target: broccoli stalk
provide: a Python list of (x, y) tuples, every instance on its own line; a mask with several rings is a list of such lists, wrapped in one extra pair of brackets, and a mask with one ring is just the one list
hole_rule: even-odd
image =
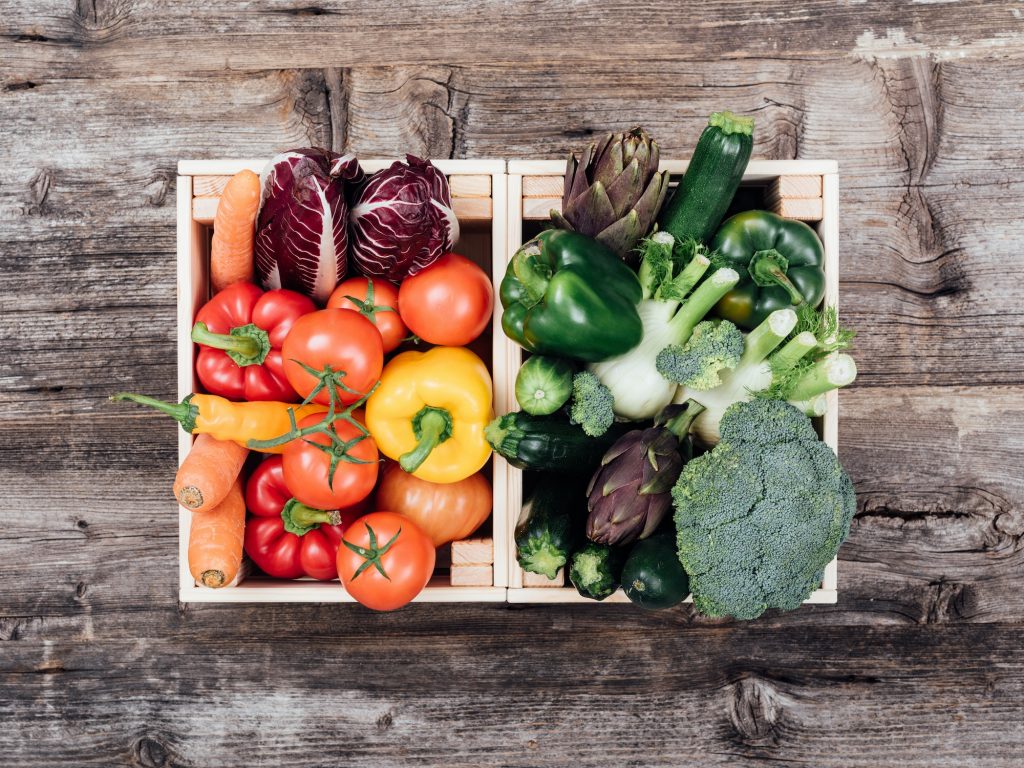
[(685, 344), (696, 326), (714, 306), (739, 280), (738, 272), (730, 268), (720, 268), (705, 278), (710, 262), (702, 245), (693, 242), (678, 244), (669, 233), (659, 232), (642, 243), (642, 261), (639, 273), (644, 298), (637, 307), (644, 329), (643, 341), (629, 353), (601, 362), (592, 364), (588, 367), (612, 392), (616, 415), (632, 420), (652, 419), (664, 406), (670, 403), (678, 388), (675, 382), (669, 381), (658, 372), (657, 357), (668, 346)]
[[(724, 412), (731, 404), (750, 400), (754, 397), (787, 400), (808, 415), (819, 416), (824, 414), (826, 392), (850, 384), (856, 376), (856, 366), (852, 358), (835, 350), (848, 344), (852, 334), (839, 330), (832, 310), (812, 314), (804, 311), (799, 316), (794, 310), (787, 308), (774, 312), (747, 335), (739, 362), (730, 370), (723, 371), (720, 376), (721, 384), (704, 391), (691, 384), (681, 389), (675, 399), (675, 403), (693, 399), (707, 408), (695, 421), (694, 430), (704, 444), (713, 445), (719, 440), (719, 423)], [(816, 335), (806, 327), (815, 327), (829, 336), (824, 338)]]
[(581, 426), (585, 433), (592, 437), (598, 437), (604, 434), (614, 423), (613, 397), (609, 389), (590, 371), (580, 371), (573, 376), (570, 415), (571, 423)]

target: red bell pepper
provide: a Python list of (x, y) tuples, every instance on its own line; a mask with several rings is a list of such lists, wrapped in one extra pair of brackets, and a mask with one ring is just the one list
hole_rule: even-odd
[(296, 319), (317, 309), (312, 300), (294, 291), (279, 289), (265, 292), (252, 283), (240, 282), (229, 286), (218, 293), (199, 310), (191, 337), (200, 347), (196, 362), (196, 374), (208, 393), (236, 400), (297, 402), (300, 398), (284, 375), (281, 347)]
[(285, 484), (281, 456), (273, 456), (260, 464), (249, 478), (246, 489), (246, 506), (252, 515), (245, 527), (244, 550), (262, 571), (273, 577), (291, 579), (307, 576), (321, 580), (337, 579), (336, 556), (345, 528), (365, 513), (365, 503), (344, 509), (327, 511), (310, 508), (295, 500)]

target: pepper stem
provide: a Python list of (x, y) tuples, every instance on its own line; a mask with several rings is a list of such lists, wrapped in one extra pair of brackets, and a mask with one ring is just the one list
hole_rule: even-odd
[(336, 510), (319, 510), (303, 504), (293, 497), (284, 506), (281, 511), (281, 515), (285, 530), (298, 536), (302, 536), (312, 530), (318, 528), (320, 524), (337, 525), (341, 522), (340, 513)]
[(788, 260), (774, 248), (755, 252), (748, 268), (751, 277), (756, 284), (762, 287), (769, 287), (778, 286), (786, 290), (793, 305), (803, 304), (804, 297), (789, 279), (786, 273), (789, 265)]
[(191, 434), (195, 428), (198, 415), (198, 407), (191, 403), (193, 395), (189, 395), (180, 403), (171, 403), (139, 394), (120, 392), (110, 397), (110, 401), (129, 401), (151, 407), (174, 418), (186, 432)]
[(195, 343), (225, 351), (232, 360), (241, 367), (262, 364), (269, 353), (271, 346), (267, 332), (253, 323), (232, 328), (229, 334), (218, 334), (211, 332), (205, 323), (199, 321), (194, 325), (190, 339)]
[(541, 250), (536, 238), (520, 248), (513, 258), (513, 271), (517, 279), (523, 286), (527, 293), (528, 302), (523, 302), (527, 307), (531, 307), (538, 303), (545, 294), (551, 275), (550, 267), (539, 262)]
[(414, 449), (402, 455), (399, 460), (401, 468), (408, 473), (413, 473), (423, 464), (435, 447), (449, 439), (452, 433), (452, 420), (449, 410), (429, 406), (425, 406), (413, 417), (412, 426), (414, 434), (419, 442)]

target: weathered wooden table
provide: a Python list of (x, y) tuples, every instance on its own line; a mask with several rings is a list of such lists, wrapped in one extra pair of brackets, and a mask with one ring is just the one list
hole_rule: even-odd
[[(1024, 239), (1024, 6), (1018, 3), (713, 3), (699, 9), (663, 2), (250, 3), (1, 0), (0, 15), (0, 762), (5, 766), (165, 766), (618, 765), (1019, 766), (1024, 760), (1024, 350), (1020, 309)], [(409, 150), (434, 157), (557, 157), (607, 129), (643, 122), (671, 156), (688, 153), (708, 113), (725, 107), (757, 116), (756, 157), (840, 159), (843, 314), (859, 331), (860, 379), (842, 399), (841, 454), (857, 486), (860, 511), (840, 562), (841, 602), (742, 624), (700, 619), (688, 609), (648, 616), (627, 606), (415, 606), (388, 616), (351, 606), (184, 607), (176, 601), (176, 512), (167, 492), (175, 459), (174, 427), (158, 415), (109, 405), (105, 396), (120, 388), (174, 394), (174, 175), (179, 157), (261, 156), (295, 145), (317, 144), (380, 156)]]

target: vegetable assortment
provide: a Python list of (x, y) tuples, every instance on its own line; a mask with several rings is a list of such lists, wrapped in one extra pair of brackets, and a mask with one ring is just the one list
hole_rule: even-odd
[(769, 608), (793, 609), (809, 596), (846, 536), (855, 506), (852, 485), (831, 449), (820, 440), (809, 417), (824, 415), (827, 392), (853, 382), (857, 366), (846, 352), (853, 334), (839, 325), (834, 307), (824, 307), (824, 249), (812, 227), (762, 210), (729, 214), (753, 148), (753, 119), (724, 112), (711, 115), (684, 176), (667, 203), (668, 173), (658, 171), (658, 145), (641, 129), (608, 136), (568, 162), (562, 211), (551, 211), (554, 227), (525, 243), (513, 257), (501, 285), (502, 330), (529, 354), (517, 376), (514, 390), (520, 410), (498, 416), (484, 432), (493, 449), (525, 472), (527, 495), (515, 533), (519, 567), (553, 580), (561, 568), (582, 597), (602, 601), (620, 587), (630, 601), (649, 611), (679, 605), (692, 590), (696, 609), (709, 615), (753, 619)]
[(245, 170), (228, 181), (215, 218), (210, 265), (212, 294), (194, 317), (195, 377), (201, 389), (175, 404), (128, 392), (112, 397), (151, 407), (170, 416), (196, 438), (174, 481), (174, 495), (191, 514), (188, 562), (195, 584), (220, 589), (239, 581), (244, 553), (268, 578), (339, 581), (353, 598), (375, 610), (396, 610), (415, 598), (433, 576), (437, 547), (472, 536), (490, 518), (493, 491), (484, 470), (492, 452), (483, 432), (493, 417), (491, 376), (484, 362), (466, 347), (487, 330), (493, 313), (494, 291), (489, 275), (471, 260), (450, 251), (459, 236), (446, 179), (430, 162), (411, 157), (367, 178), (355, 157), (307, 147), (273, 157), (261, 176)]
[(414, 599), (434, 575), (436, 548), (472, 535), (491, 516), (492, 494), (486, 466), (493, 451), (524, 471), (524, 499), (514, 531), (517, 562), (523, 570), (554, 580), (562, 572), (582, 597), (602, 601), (620, 589), (638, 607), (655, 611), (679, 605), (691, 592), (698, 612), (751, 620), (769, 609), (794, 609), (810, 595), (847, 535), (856, 505), (851, 481), (810, 420), (825, 413), (827, 393), (854, 382), (857, 366), (846, 351), (854, 334), (840, 325), (834, 307), (825, 306), (824, 248), (812, 227), (762, 210), (736, 210), (734, 197), (753, 149), (753, 120), (726, 112), (712, 114), (681, 182), (670, 196), (669, 173), (659, 169), (659, 145), (641, 128), (608, 135), (568, 161), (561, 210), (552, 210), (550, 227), (521, 245), (500, 280), (501, 330), (526, 353), (513, 390), (520, 409), (494, 414), (489, 368), (468, 346), (489, 330), (495, 287), (485, 270), (451, 250), (460, 235), (446, 178), (430, 162), (411, 156), (367, 178), (356, 158), (311, 147), (275, 156), (257, 181), (246, 171), (229, 182), (214, 224), (213, 295), (195, 317), (196, 377), (203, 390), (176, 404), (124, 392), (114, 396), (164, 411), (198, 438), (174, 482), (175, 497), (192, 512), (188, 567), (197, 583), (216, 589), (237, 580), (244, 552), (270, 578), (338, 580), (353, 598), (374, 610), (394, 610)]

